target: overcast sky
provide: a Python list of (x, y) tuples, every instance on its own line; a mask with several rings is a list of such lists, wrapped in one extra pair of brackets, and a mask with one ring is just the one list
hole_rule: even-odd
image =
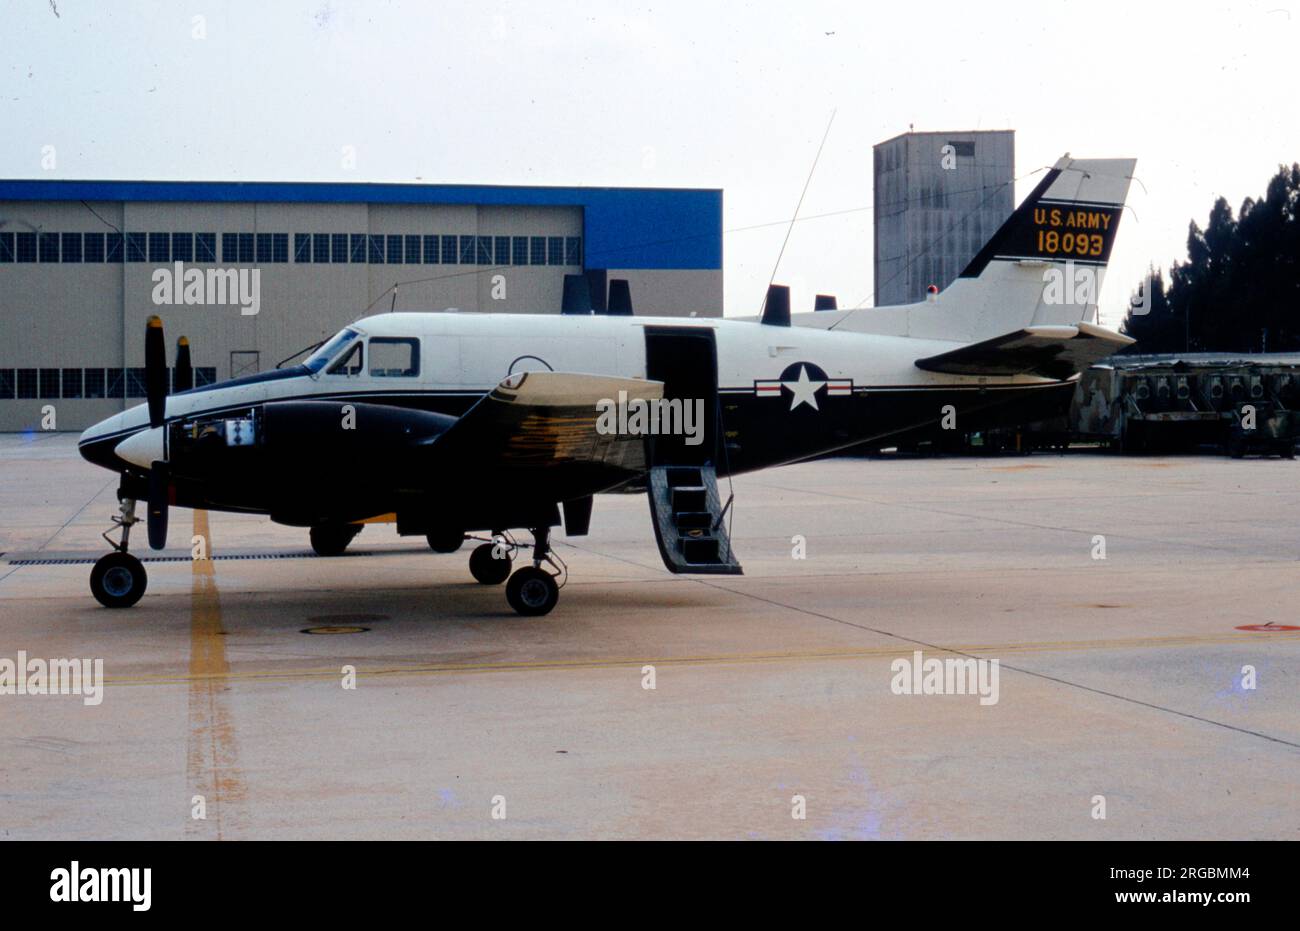
[[(1148, 265), (1182, 257), (1189, 218), (1203, 222), (1215, 197), (1259, 196), (1279, 163), (1300, 160), (1295, 68), (1300, 36), (1300, 3), (1289, 0), (1219, 3), (928, 3), (490, 2), (227, 0), (159, 3), (76, 0), (0, 0), (0, 176), (10, 178), (215, 179), (716, 187), (725, 189), (725, 304), (728, 314), (757, 312), (790, 217), (832, 110), (838, 113), (806, 199), (776, 280), (792, 285), (795, 309), (810, 309), (815, 291), (835, 293), (847, 307), (872, 296), (871, 146), (904, 130), (1016, 129), (1017, 201), (1058, 156), (1138, 158), (1137, 174), (1102, 297), (1102, 322), (1118, 326), (1128, 293)], [(42, 170), (42, 147), (56, 148), (57, 168)], [(343, 146), (355, 146), (356, 168), (342, 167)]]

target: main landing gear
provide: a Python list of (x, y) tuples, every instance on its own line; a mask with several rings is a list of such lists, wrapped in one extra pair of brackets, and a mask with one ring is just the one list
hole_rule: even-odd
[(103, 534), (104, 539), (114, 548), (114, 552), (105, 555), (96, 562), (91, 572), (90, 583), (92, 594), (101, 605), (110, 608), (125, 608), (134, 605), (143, 595), (147, 586), (147, 574), (141, 561), (127, 552), (131, 527), (140, 521), (135, 515), (135, 499), (122, 498), (120, 502), (120, 514), (112, 517), (115, 527), (120, 527), (122, 532), (120, 542), (114, 542), (109, 535), (111, 530)]
[(549, 613), (557, 603), (562, 580), (567, 577), (567, 568), (549, 546), (549, 527), (532, 529), (534, 540), (532, 565), (523, 567), (511, 574), (513, 558), (524, 547), (503, 531), (494, 533), (492, 542), (483, 542), (471, 552), (469, 563), (471, 573), (478, 582), (489, 585), (498, 585), (506, 581), (506, 598), (511, 607), (522, 616), (541, 616)]

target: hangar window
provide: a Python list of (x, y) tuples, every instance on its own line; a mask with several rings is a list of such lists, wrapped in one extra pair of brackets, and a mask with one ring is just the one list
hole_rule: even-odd
[(59, 261), (60, 243), (60, 238), (58, 233), (41, 233), (39, 240), (39, 258), (42, 263)]
[(975, 157), (975, 141), (950, 141), (946, 144), (953, 147), (955, 155), (959, 157)]
[(36, 399), (38, 391), (38, 374), (36, 369), (16, 369), (16, 395), (18, 399)]
[(442, 264), (457, 264), (457, 237), (454, 235), (442, 235), (441, 239), (442, 243)]
[(367, 238), (365, 234), (350, 234), (350, 261), (353, 263), (364, 263), (366, 260), (366, 240)]
[(257, 264), (268, 264), (274, 262), (272, 234), (266, 233), (256, 234), (256, 250), (255, 255)]
[(238, 263), (238, 239), (236, 234), (232, 233), (223, 233), (221, 239), (222, 246), (221, 247), (222, 261), (227, 264)]
[(273, 251), (272, 261), (276, 263), (287, 263), (289, 259), (289, 237), (287, 233), (272, 233)]
[(384, 264), (385, 237), (381, 235), (373, 234), (368, 236), (368, 261), (372, 264)]
[(148, 242), (149, 262), (164, 263), (171, 261), (170, 248), (170, 237), (168, 233), (152, 232), (148, 234)]
[(36, 261), (36, 233), (20, 232), (16, 234), (16, 259), (19, 263)]
[(39, 372), (40, 399), (60, 399), (61, 370), (56, 368), (41, 368)]
[(105, 259), (105, 241), (103, 233), (85, 233), (84, 237), (83, 256), (85, 262), (94, 263), (102, 263)]
[(475, 264), (475, 241), (476, 237), (465, 235), (459, 236), (460, 242), (460, 264)]
[(424, 264), (438, 264), (440, 260), (440, 241), (439, 236), (435, 235), (423, 235)]
[(311, 261), (327, 264), (331, 262), (331, 234), (317, 233), (311, 235)]
[(195, 262), (216, 263), (216, 238), (215, 233), (196, 233), (195, 238)]
[(255, 237), (253, 233), (239, 233), (238, 236), (238, 262), (252, 264), (255, 260), (254, 243)]
[(14, 369), (0, 369), (0, 399), (13, 399), (15, 395), (14, 374)]
[(405, 238), (405, 260), (407, 264), (420, 264), (422, 256), (421, 241), (421, 237), (417, 235), (407, 235)]
[(313, 260), (312, 249), (312, 235), (309, 233), (294, 233), (294, 259), (295, 263), (309, 263)]
[(110, 233), (105, 235), (105, 248), (106, 252), (105, 261), (112, 263), (122, 263), (124, 256), (124, 237), (122, 233)]
[(581, 239), (578, 237), (568, 237), (565, 241), (565, 265), (578, 266), (582, 265), (581, 252)]
[(555, 266), (564, 265), (564, 241), (563, 237), (548, 237), (548, 265)]
[(82, 397), (83, 372), (81, 368), (64, 368), (62, 372), (62, 398), (67, 399), (77, 399)]
[(492, 265), (492, 238), (487, 236), (478, 236), (476, 239), (476, 254), (477, 264), (484, 265)]
[(145, 367), (131, 367), (126, 370), (126, 397), (131, 398), (143, 398), (147, 396)]
[(332, 234), (330, 240), (331, 244), (330, 251), (331, 261), (335, 263), (346, 263), (348, 260), (348, 234)]
[(180, 262), (192, 262), (194, 258), (194, 235), (190, 233), (172, 233), (171, 239), (172, 260)]
[(124, 370), (121, 368), (105, 368), (105, 398), (111, 398), (120, 399), (124, 397)]
[(531, 237), (530, 252), (530, 263), (533, 265), (546, 265), (546, 239), (543, 237)]
[(92, 399), (105, 397), (105, 389), (104, 368), (88, 368), (84, 370), (83, 382), (85, 398)]
[(62, 261), (66, 263), (82, 263), (82, 233), (62, 233)]
[(513, 247), (512, 264), (519, 266), (528, 264), (529, 260), (528, 245), (528, 237), (517, 236), (513, 238)]
[(371, 377), (413, 377), (418, 375), (419, 367), (419, 347), (418, 340), (413, 338), (390, 338), (374, 337), (369, 340), (369, 373)]
[(215, 367), (195, 367), (193, 370), (194, 382), (195, 387), (202, 387), (214, 384), (216, 381), (216, 371)]
[(497, 265), (509, 265), (511, 262), (511, 242), (510, 237), (503, 236), (495, 237), (495, 261)]
[(388, 264), (402, 264), (404, 260), (404, 250), (403, 237), (400, 235), (390, 235), (386, 237), (387, 239), (387, 260)]
[(0, 232), (0, 263), (12, 263), (14, 260), (14, 254), (15, 242), (13, 233), (6, 233)]
[(147, 248), (146, 235), (142, 233), (130, 233), (125, 234), (126, 262), (145, 262), (147, 257)]

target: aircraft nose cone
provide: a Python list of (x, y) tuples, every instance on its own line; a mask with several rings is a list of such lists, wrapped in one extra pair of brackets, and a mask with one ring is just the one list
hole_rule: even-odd
[(145, 469), (149, 469), (154, 461), (166, 461), (165, 427), (157, 427), (135, 433), (118, 443), (115, 449), (116, 455), (127, 462)]

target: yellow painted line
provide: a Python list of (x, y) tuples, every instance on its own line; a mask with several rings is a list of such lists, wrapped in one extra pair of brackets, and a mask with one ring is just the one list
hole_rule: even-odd
[[(207, 820), (188, 820), (187, 829), (193, 834), (202, 834), (204, 824), (214, 829), (217, 840), (223, 837), (223, 815), (227, 803), (244, 797), (245, 793), (231, 719), (224, 697), (224, 684), (230, 676), (213, 559), (192, 560), (191, 622), (190, 642), (187, 759), (187, 782), (193, 795), (204, 796)], [(211, 558), (213, 551), (207, 511), (194, 510), (193, 533), (204, 541), (204, 552)]]
[[(1248, 632), (1235, 635), (1209, 636), (1181, 636), (1083, 641), (1065, 641), (951, 646), (941, 649), (903, 644), (884, 647), (712, 654), (675, 657), (632, 657), (558, 660), (548, 661), (414, 664), (365, 669), (355, 659), (348, 662), (357, 667), (357, 677), (459, 674), (464, 673), (616, 668), (623, 667), (745, 664), (808, 660), (848, 660), (905, 656), (917, 648), (932, 655), (979, 654), (998, 656), (1012, 654), (1066, 652), (1113, 649), (1175, 647), (1242, 642), (1252, 637)], [(322, 669), (241, 671), (217, 676), (221, 681), (337, 679), (341, 674), (341, 667)], [(150, 685), (173, 684), (192, 680), (190, 676), (166, 676), (106, 677), (106, 682), (117, 685)]]

